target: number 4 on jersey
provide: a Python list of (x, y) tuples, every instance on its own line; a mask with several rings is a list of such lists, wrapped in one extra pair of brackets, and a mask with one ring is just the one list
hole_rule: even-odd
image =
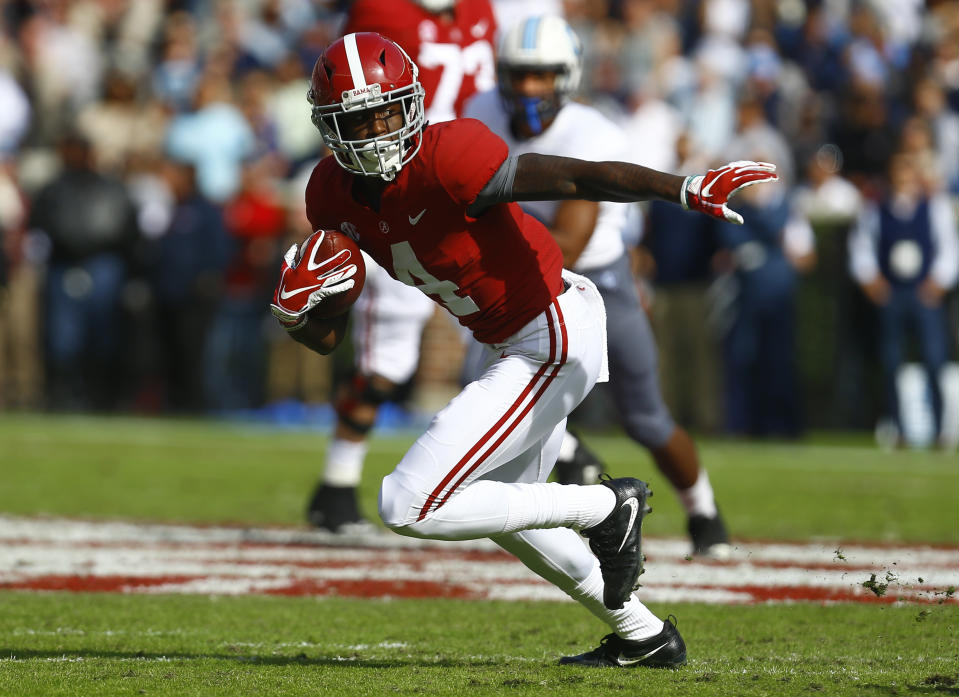
[(409, 242), (403, 241), (391, 245), (393, 268), (397, 278), (406, 285), (415, 286), (428, 295), (439, 298), (440, 302), (454, 315), (458, 317), (466, 316), (479, 311), (478, 305), (468, 296), (460, 296), (455, 293), (460, 289), (453, 281), (441, 281), (426, 271), (416, 256)]

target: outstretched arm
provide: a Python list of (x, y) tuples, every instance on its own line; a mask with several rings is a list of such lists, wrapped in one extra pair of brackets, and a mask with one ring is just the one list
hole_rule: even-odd
[(685, 176), (671, 174), (624, 162), (593, 162), (569, 158), (529, 153), (517, 157), (510, 199), (517, 201), (534, 200), (577, 199), (624, 202), (658, 199), (679, 203), (685, 208), (695, 210), (739, 224), (743, 222), (741, 216), (727, 206), (730, 197), (742, 188), (758, 183), (776, 181), (775, 164), (747, 161), (737, 161), (709, 171), (704, 175)]
[(641, 166), (622, 162), (597, 162), (531, 153), (518, 156), (512, 192), (514, 200), (521, 201), (532, 200), (573, 199), (625, 202), (654, 199), (661, 199), (679, 203), (684, 177), (661, 172)]

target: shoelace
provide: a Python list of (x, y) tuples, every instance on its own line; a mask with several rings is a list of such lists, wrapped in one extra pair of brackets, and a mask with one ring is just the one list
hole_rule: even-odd
[[(599, 647), (591, 653), (601, 653), (606, 655), (619, 654), (620, 648), (612, 648), (611, 644), (616, 640), (625, 644), (628, 640), (624, 640), (614, 633), (610, 633), (602, 638)], [(675, 628), (678, 628), (678, 618), (673, 614), (669, 614), (664, 621), (670, 624)]]
[(624, 641), (614, 633), (610, 633), (603, 637), (600, 642), (600, 646), (591, 653), (598, 655), (608, 656), (612, 656), (619, 653), (619, 649), (611, 646), (614, 640)]

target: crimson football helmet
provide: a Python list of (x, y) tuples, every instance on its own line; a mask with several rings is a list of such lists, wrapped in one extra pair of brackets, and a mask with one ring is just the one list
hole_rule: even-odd
[[(425, 91), (418, 79), (418, 68), (398, 44), (375, 32), (363, 32), (346, 35), (329, 45), (314, 65), (308, 99), (312, 106), (312, 119), (339, 164), (350, 172), (367, 176), (378, 176), (387, 181), (393, 180), (402, 167), (414, 157), (420, 148), (425, 120), (424, 99)], [(396, 102), (402, 105), (403, 125), (397, 129), (371, 138), (350, 139), (343, 126), (343, 116), (385, 107)]]

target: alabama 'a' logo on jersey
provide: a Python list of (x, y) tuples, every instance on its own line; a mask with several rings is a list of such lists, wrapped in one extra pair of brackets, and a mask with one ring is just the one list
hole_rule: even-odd
[(355, 242), (359, 242), (359, 236), (358, 231), (356, 225), (347, 221), (345, 221), (340, 224), (340, 230), (349, 237)]

